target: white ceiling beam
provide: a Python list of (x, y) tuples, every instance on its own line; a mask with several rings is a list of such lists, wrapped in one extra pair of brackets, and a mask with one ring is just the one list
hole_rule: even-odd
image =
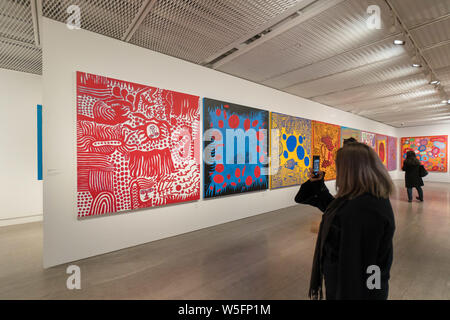
[[(408, 120), (412, 120), (417, 119), (417, 109), (413, 110), (397, 111), (378, 116), (371, 116), (375, 118), (380, 121), (385, 121)], [(440, 105), (433, 105), (422, 108), (423, 109), (420, 113), (420, 118), (439, 115), (446, 114), (450, 114), (450, 108), (442, 104)]]
[(277, 36), (306, 21), (325, 11), (330, 9), (346, 0), (328, 0), (326, 1), (320, 0), (315, 2), (311, 5), (306, 7), (304, 11), (299, 11), (298, 16), (284, 23), (279, 24), (272, 30), (258, 39), (254, 41), (247, 45), (243, 44), (238, 48), (238, 50), (215, 63), (211, 66), (214, 70), (230, 62), (243, 54), (272, 39)]
[[(375, 102), (379, 100), (394, 98), (398, 97), (402, 97), (402, 98), (407, 95), (413, 95), (421, 92), (422, 91), (427, 91), (426, 89), (430, 86), (427, 84), (413, 90), (409, 90), (398, 93), (393, 94), (374, 98), (357, 100), (353, 101), (350, 103), (341, 103), (335, 104), (335, 107), (340, 108), (344, 108), (349, 111), (356, 108), (354, 108), (350, 107), (351, 103), (358, 103), (356, 104), (365, 103), (371, 103)], [(439, 93), (435, 90), (429, 88), (430, 93), (424, 94), (423, 96), (435, 95)], [(359, 111), (363, 111), (362, 110), (361, 106), (355, 109), (358, 109)], [(323, 103), (325, 102), (318, 101), (317, 102)], [(383, 104), (383, 107), (387, 106)]]
[[(303, 84), (307, 84), (316, 81), (327, 79), (350, 72), (361, 70), (364, 70), (364, 68), (377, 66), (378, 65), (382, 65), (387, 62), (391, 62), (396, 61), (405, 60), (405, 58), (410, 57), (404, 52), (403, 54), (393, 57), (386, 58), (359, 66), (342, 71), (328, 74), (327, 75), (308, 80), (302, 81), (298, 83), (282, 88), (281, 90), (285, 91)], [(384, 83), (387, 81), (392, 81), (396, 79), (399, 79), (403, 76), (395, 76), (387, 80), (385, 79), (368, 83), (368, 84), (345, 88), (344, 90), (347, 90), (361, 87), (369, 85)], [(324, 95), (330, 94), (336, 92), (331, 91), (321, 94)], [(421, 72), (418, 68), (414, 74), (414, 76)], [(413, 75), (411, 73), (409, 76)], [(338, 91), (339, 93), (342, 89)]]
[(431, 106), (435, 106), (440, 105), (442, 99), (438, 97), (433, 97), (435, 98), (416, 99), (413, 103), (409, 102), (396, 103), (391, 105), (385, 105), (378, 107), (366, 109), (359, 112), (358, 115), (365, 116), (375, 116), (384, 114), (392, 112), (396, 112), (406, 110), (419, 110)]
[(145, 18), (155, 5), (157, 2), (157, 0), (146, 0), (141, 6), (139, 10), (123, 35), (121, 39), (122, 41), (129, 42), (132, 37), (136, 31), (140, 26)]
[[(372, 89), (380, 85), (388, 84), (396, 82), (412, 80), (416, 80), (421, 73), (420, 71), (416, 73), (411, 75), (410, 75), (393, 78), (389, 80), (383, 80), (369, 84), (362, 85), (342, 90), (342, 89), (331, 92), (325, 94), (321, 94), (316, 96), (310, 97), (307, 99), (312, 99), (323, 98), (334, 95), (335, 94), (339, 94), (359, 89), (366, 89), (366, 91), (370, 91), (370, 89)], [(353, 101), (356, 102), (358, 101)]]
[[(263, 83), (286, 75), (291, 73), (301, 71), (301, 70), (311, 66), (312, 65), (324, 62), (332, 59), (338, 57), (360, 50), (382, 43), (390, 39), (394, 39), (394, 38), (399, 36), (403, 34), (400, 33), (396, 33), (388, 36), (382, 39), (366, 44), (362, 45), (358, 47), (347, 50), (333, 56), (314, 61), (307, 64), (298, 68), (290, 70), (286, 72), (272, 76), (262, 81)], [(306, 80), (305, 82), (316, 80), (317, 79)], [(391, 59), (393, 58), (388, 58)], [(299, 84), (301, 83), (296, 83)]]
[(433, 24), (439, 22), (443, 21), (449, 18), (450, 18), (450, 13), (449, 13), (442, 16), (436, 18), (432, 20), (417, 24), (409, 28), (410, 31), (414, 31), (425, 27)]
[(246, 34), (227, 46), (214, 53), (204, 60), (201, 64), (206, 65), (233, 49), (239, 46), (246, 41), (250, 39), (264, 31), (286, 19), (312, 3), (318, 0), (303, 0), (294, 5), (280, 14), (276, 16), (272, 19), (263, 24), (258, 28)]
[(34, 41), (36, 46), (39, 47), (41, 46), (40, 34), (40, 30), (42, 18), (42, 0), (31, 0), (31, 5), (32, 21), (33, 25)]
[(407, 126), (413, 126), (413, 124), (417, 124), (426, 122), (428, 124), (431, 122), (438, 121), (450, 120), (450, 114), (447, 116), (437, 117), (427, 118), (423, 118), (416, 120), (399, 120), (391, 122), (386, 122), (386, 124), (395, 126), (402, 125), (402, 127)]
[(450, 44), (450, 38), (449, 40), (441, 41), (432, 45), (427, 46), (420, 49), (423, 51), (423, 52), (437, 48), (443, 46)]

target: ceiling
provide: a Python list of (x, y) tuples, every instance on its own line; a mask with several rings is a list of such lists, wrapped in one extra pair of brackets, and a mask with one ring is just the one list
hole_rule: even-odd
[[(0, 5), (0, 68), (38, 74), (42, 74), (42, 55), (40, 44), (39, 22), (42, 16), (63, 22), (68, 19), (67, 7), (74, 4), (80, 7), (82, 28), (255, 82), (397, 127), (446, 123), (450, 123), (450, 105), (442, 102), (450, 98), (450, 0), (59, 0), (1, 0)], [(381, 29), (370, 29), (367, 24), (368, 17), (367, 8), (376, 4), (381, 10)], [(393, 45), (395, 39), (407, 40), (405, 45)], [(421, 63), (422, 68), (412, 68), (412, 62)], [(440, 80), (440, 85), (431, 85), (430, 80)]]

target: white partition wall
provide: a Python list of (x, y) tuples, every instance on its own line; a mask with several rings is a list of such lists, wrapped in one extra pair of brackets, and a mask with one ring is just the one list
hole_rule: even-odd
[[(400, 141), (402, 137), (430, 136), (441, 135), (446, 135), (450, 138), (450, 123), (445, 124), (435, 125), (403, 128), (398, 129), (398, 134)], [(427, 181), (434, 182), (443, 182), (450, 183), (450, 163), (446, 166), (449, 168), (449, 172), (430, 172), (424, 179), (425, 185)], [(447, 157), (448, 162), (450, 159), (450, 157)], [(403, 175), (400, 176), (403, 178)]]
[(37, 105), (42, 103), (42, 95), (41, 76), (14, 71), (0, 69), (0, 110), (1, 114), (0, 121), (0, 201), (1, 205), (0, 214), (0, 226), (37, 221), (42, 220), (42, 181), (38, 181), (37, 160)]
[[(395, 128), (347, 113), (304, 99), (158, 53), (83, 30), (69, 30), (66, 25), (43, 18), (43, 41), (44, 133), (44, 266), (47, 267), (156, 240), (294, 205), (293, 199), (297, 191), (296, 187), (258, 192), (162, 207), (82, 220), (77, 220), (76, 195), (76, 71), (82, 71), (195, 95), (217, 99), (268, 110), (394, 136), (398, 136)], [(334, 187), (333, 183), (329, 183), (330, 188)], [(300, 206), (298, 214), (302, 214)]]

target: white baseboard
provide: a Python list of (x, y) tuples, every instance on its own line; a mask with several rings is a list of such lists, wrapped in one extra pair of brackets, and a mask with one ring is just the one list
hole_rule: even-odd
[(0, 219), (0, 227), (4, 226), (8, 226), (12, 225), (28, 223), (41, 221), (43, 220), (43, 216), (42, 213), (40, 214), (33, 215), (22, 217), (12, 218)]

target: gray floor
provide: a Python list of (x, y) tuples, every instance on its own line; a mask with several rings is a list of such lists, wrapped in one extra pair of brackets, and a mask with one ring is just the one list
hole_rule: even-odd
[[(66, 265), (43, 270), (41, 266), (42, 246), (42, 225), (38, 223), (0, 228), (0, 299), (306, 299), (314, 244), (317, 235), (313, 232), (320, 218), (318, 211), (306, 206), (296, 206), (289, 208), (167, 239), (76, 262), (82, 269), (82, 290), (66, 290)], [(396, 193), (392, 198), (397, 227), (395, 237), (390, 299), (450, 299), (450, 184), (428, 183), (425, 189), (426, 203), (406, 203), (406, 193), (399, 181)]]

